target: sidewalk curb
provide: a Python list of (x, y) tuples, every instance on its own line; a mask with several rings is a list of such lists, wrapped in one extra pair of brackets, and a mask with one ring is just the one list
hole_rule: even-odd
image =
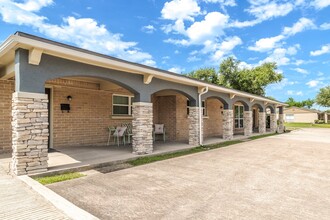
[(48, 201), (65, 214), (70, 218), (76, 220), (97, 220), (98, 218), (89, 213), (75, 205), (59, 195), (54, 192), (33, 179), (26, 175), (22, 175), (24, 176), (18, 176), (19, 179), (29, 186), (35, 191), (45, 198)]

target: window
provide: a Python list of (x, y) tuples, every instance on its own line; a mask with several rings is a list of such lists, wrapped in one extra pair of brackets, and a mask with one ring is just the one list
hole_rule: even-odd
[(118, 95), (113, 95), (113, 115), (132, 115), (132, 96)]
[(244, 106), (236, 106), (235, 104), (235, 128), (243, 128), (243, 118), (244, 110)]
[(287, 122), (291, 122), (294, 121), (294, 114), (286, 114), (285, 118)]
[[(203, 116), (207, 116), (207, 113), (205, 100), (202, 101), (202, 106)], [(189, 115), (190, 100), (188, 98), (187, 101), (187, 115)]]

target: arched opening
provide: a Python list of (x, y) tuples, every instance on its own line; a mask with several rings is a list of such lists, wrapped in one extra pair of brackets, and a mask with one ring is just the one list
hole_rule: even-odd
[(265, 107), (266, 111), (265, 109), (266, 115), (266, 131), (269, 132), (275, 132), (277, 128), (277, 125), (276, 112), (274, 107), (270, 105), (269, 105)]
[(208, 99), (203, 100), (203, 131), (204, 143), (209, 143), (212, 139), (217, 138), (215, 139), (223, 138), (223, 111), (224, 109), (228, 109), (228, 103), (223, 100), (222, 98), (214, 96), (210, 97), (206, 98)]
[(237, 101), (233, 103), (233, 123), (234, 135), (244, 135), (244, 124), (245, 126), (244, 117), (244, 111), (249, 111), (249, 106), (246, 102), (241, 100), (237, 100)]
[(261, 115), (264, 111), (264, 109), (262, 105), (258, 103), (255, 103), (252, 107), (253, 123), (253, 133), (259, 133), (260, 128), (259, 130), (260, 124), (259, 126), (260, 121), (259, 119)]
[[(113, 129), (124, 124), (128, 125), (132, 123), (132, 104), (134, 100), (139, 94), (133, 89), (121, 83), (95, 77), (76, 76), (72, 77), (65, 77), (47, 80), (45, 84), (46, 92), (49, 96), (49, 129), (50, 133), (49, 144), (50, 148), (58, 149), (71, 147), (88, 148), (96, 148), (100, 146), (112, 145), (116, 145), (114, 137), (109, 135), (109, 128)], [(128, 145), (131, 141), (131, 137), (125, 136), (125, 142), (127, 151), (132, 151)], [(121, 138), (120, 145), (124, 142)], [(127, 134), (132, 131), (127, 131)]]
[[(193, 107), (196, 106), (196, 100), (191, 96), (183, 91), (171, 89), (157, 91), (151, 95), (151, 99), (153, 106), (153, 124), (160, 124), (164, 125), (165, 131), (165, 142), (177, 142), (188, 143), (189, 139), (189, 120), (188, 116), (190, 112), (189, 107)], [(154, 141), (154, 148), (156, 149), (164, 143), (164, 138), (158, 135), (158, 138), (155, 134)]]

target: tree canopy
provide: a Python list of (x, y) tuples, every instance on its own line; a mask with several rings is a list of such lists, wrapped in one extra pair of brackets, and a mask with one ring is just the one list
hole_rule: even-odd
[(291, 108), (292, 106), (299, 107), (305, 107), (310, 109), (313, 105), (315, 102), (314, 100), (310, 99), (305, 100), (301, 101), (297, 101), (293, 99), (295, 98), (290, 97), (285, 103), (289, 105)]
[(215, 84), (218, 84), (218, 74), (217, 74), (215, 69), (213, 68), (202, 68), (195, 71), (193, 71), (187, 74), (186, 75), (190, 77), (195, 78), (206, 81), (207, 82)]
[(220, 63), (218, 74), (214, 68), (202, 68), (185, 75), (219, 85), (255, 94), (264, 96), (266, 86), (270, 84), (280, 82), (284, 76), (280, 73), (276, 73), (277, 67), (276, 63), (267, 62), (255, 67), (251, 68), (245, 68), (240, 66), (241, 61), (238, 60), (232, 57), (227, 58)]
[(316, 103), (324, 107), (330, 107), (330, 86), (326, 86), (326, 87), (320, 89), (320, 90), (316, 97)]

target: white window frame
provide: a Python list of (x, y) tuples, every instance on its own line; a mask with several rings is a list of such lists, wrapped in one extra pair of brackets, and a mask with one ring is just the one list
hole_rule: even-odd
[[(234, 125), (236, 129), (240, 129), (244, 128), (244, 106), (242, 105), (234, 105)], [(235, 110), (236, 106), (238, 109), (238, 115), (236, 115), (236, 108)], [(240, 109), (242, 109), (243, 115), (242, 113), (242, 118), (240, 117), (241, 115), (241, 113)], [(237, 122), (238, 127), (236, 127), (236, 120), (238, 120), (238, 124)], [(241, 124), (241, 120), (243, 120), (243, 124)]]
[[(112, 115), (115, 116), (131, 116), (132, 114), (132, 101), (134, 97), (134, 96), (119, 94), (113, 94), (112, 97)], [(115, 114), (114, 111), (114, 107), (117, 106), (127, 106), (128, 108), (128, 114)], [(128, 98), (128, 105), (124, 104), (114, 104), (114, 98), (115, 96), (126, 97)]]

